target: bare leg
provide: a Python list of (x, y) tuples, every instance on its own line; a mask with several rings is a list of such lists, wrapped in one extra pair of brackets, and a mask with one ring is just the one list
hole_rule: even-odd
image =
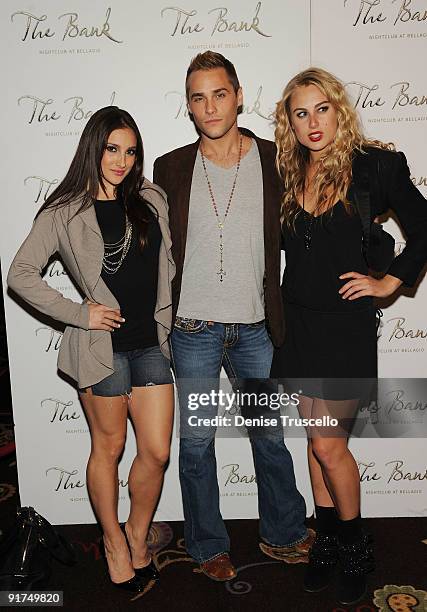
[[(310, 428), (307, 428), (307, 435), (308, 439), (307, 450), (308, 464), (313, 495), (316, 505), (324, 507), (334, 507), (334, 502), (329, 492), (325, 482), (321, 466), (318, 460), (313, 453)], [(299, 399), (300, 402), (298, 408), (301, 418), (311, 418), (315, 399), (304, 396), (300, 396)]]
[(159, 498), (164, 476), (164, 469), (169, 457), (170, 444), (173, 421), (174, 397), (173, 384), (163, 385), (133, 388), (129, 409), (136, 433), (137, 453), (132, 465), (129, 476), (129, 489), (131, 497), (131, 508), (129, 517), (125, 527), (131, 549), (133, 566), (140, 569), (150, 562), (146, 540), (154, 511)]
[[(347, 520), (355, 518), (360, 513), (360, 484), (358, 468), (353, 456), (348, 447), (348, 440), (346, 428), (339, 432), (333, 429), (330, 434), (336, 437), (328, 437), (328, 429), (324, 427), (318, 430), (310, 430), (311, 439), (309, 445), (309, 455), (310, 469), (314, 476), (313, 491), (317, 505), (324, 506), (332, 505), (328, 501), (332, 499), (340, 519)], [(317, 418), (328, 415), (335, 416), (339, 419), (344, 419), (347, 427), (357, 408), (358, 400), (333, 401), (329, 400), (321, 400), (316, 398), (313, 403), (312, 412), (312, 417)], [(323, 487), (319, 474), (319, 467), (324, 481)]]
[(316, 506), (329, 507), (334, 507), (334, 502), (325, 483), (324, 477), (321, 465), (316, 457), (313, 453), (312, 442), (310, 438), (307, 445), (307, 449), (308, 463), (313, 494)]
[[(338, 432), (334, 427), (330, 435), (336, 437), (328, 437), (328, 428), (309, 428), (307, 432), (308, 438), (308, 444), (307, 451), (310, 476), (315, 504), (322, 507), (335, 507), (341, 520), (351, 519), (357, 516), (360, 510), (360, 493), (359, 474), (356, 462), (348, 448), (348, 440), (345, 429)], [(299, 412), (303, 418), (318, 418), (329, 415), (338, 418), (351, 419), (357, 407), (358, 400), (333, 401), (300, 396)]]
[(126, 436), (128, 402), (125, 396), (107, 397), (94, 396), (89, 388), (86, 393), (81, 393), (80, 397), (88, 420), (91, 434), (91, 452), (87, 467), (87, 486), (94, 509), (103, 531), (105, 548), (111, 581), (119, 583), (129, 580), (134, 574), (127, 545), (119, 524), (117, 515), (118, 493), (118, 460), (123, 450)]

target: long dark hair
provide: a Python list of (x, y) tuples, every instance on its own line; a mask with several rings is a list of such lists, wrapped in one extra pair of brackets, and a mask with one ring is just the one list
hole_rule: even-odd
[(105, 185), (101, 170), (101, 161), (111, 132), (117, 129), (129, 128), (134, 132), (136, 139), (135, 161), (131, 170), (122, 182), (116, 187), (116, 197), (122, 201), (129, 219), (135, 227), (141, 248), (145, 246), (149, 221), (152, 217), (151, 211), (140, 194), (143, 182), (143, 145), (140, 132), (132, 116), (126, 111), (115, 106), (107, 106), (96, 111), (90, 118), (84, 128), (78, 144), (76, 152), (66, 175), (58, 186), (47, 199), (38, 212), (37, 217), (43, 210), (67, 206), (74, 199), (81, 197), (83, 201), (75, 214), (77, 215), (91, 206), (97, 198), (100, 184), (105, 191)]

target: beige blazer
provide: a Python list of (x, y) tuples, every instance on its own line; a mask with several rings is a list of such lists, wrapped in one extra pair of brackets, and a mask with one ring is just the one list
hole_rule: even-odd
[[(74, 215), (81, 204), (81, 198), (62, 208), (45, 210), (37, 217), (29, 234), (16, 255), (11, 265), (7, 280), (9, 287), (35, 308), (51, 317), (67, 324), (61, 343), (58, 358), (58, 368), (78, 382), (79, 388), (92, 386), (114, 372), (111, 332), (99, 330), (89, 330), (89, 312), (87, 304), (72, 301), (50, 286), (42, 279), (41, 273), (53, 253), (59, 253), (68, 271), (87, 299), (114, 308), (119, 308), (119, 304), (102, 279), (101, 274), (104, 244), (93, 205), (80, 214)], [(175, 266), (171, 253), (171, 242), (168, 219), (168, 209), (166, 197), (161, 188), (145, 179), (143, 186), (143, 197), (158, 215), (162, 239), (159, 256), (158, 291), (154, 317), (156, 321), (160, 348), (166, 357), (171, 358), (167, 340), (171, 329), (172, 308), (171, 283), (175, 273)]]

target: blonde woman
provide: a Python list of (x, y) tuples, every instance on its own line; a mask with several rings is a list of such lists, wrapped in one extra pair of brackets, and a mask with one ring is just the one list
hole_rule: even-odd
[[(273, 356), (272, 377), (305, 378), (299, 408), (302, 415), (314, 417), (331, 415), (340, 419), (340, 429), (308, 430), (308, 459), (316, 510), (318, 536), (312, 550), (304, 584), (306, 591), (317, 592), (328, 586), (337, 562), (339, 566), (338, 599), (344, 605), (360, 600), (366, 589), (366, 572), (374, 568), (368, 539), (361, 529), (359, 475), (357, 465), (348, 447), (348, 436), (357, 407), (361, 381), (377, 377), (376, 313), (373, 298), (391, 296), (402, 283), (412, 287), (427, 259), (427, 207), (424, 199), (411, 181), (405, 157), (381, 142), (367, 139), (362, 132), (355, 112), (340, 81), (323, 69), (311, 68), (296, 75), (286, 86), (276, 111), (277, 166), (283, 182), (282, 229), (286, 263), (282, 286), (286, 321), (286, 343)], [(376, 217), (391, 209), (395, 212), (407, 237), (406, 247), (393, 261), (381, 279), (371, 276), (368, 264), (369, 254), (363, 241), (363, 218), (357, 203), (358, 185), (364, 182), (370, 209), (369, 228)], [(345, 385), (336, 385), (336, 379), (348, 381)]]

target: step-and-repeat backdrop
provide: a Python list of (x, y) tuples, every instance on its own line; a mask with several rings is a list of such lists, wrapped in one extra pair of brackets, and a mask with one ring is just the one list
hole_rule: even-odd
[[(159, 154), (197, 139), (186, 109), (184, 81), (189, 60), (199, 52), (211, 48), (229, 57), (236, 66), (244, 92), (244, 107), (239, 122), (264, 137), (273, 138), (271, 114), (288, 78), (313, 63), (336, 73), (347, 85), (369, 135), (390, 142), (406, 152), (415, 184), (427, 196), (427, 170), (422, 150), (427, 116), (426, 77), (422, 68), (427, 46), (427, 13), (424, 1), (297, 0), (230, 0), (219, 7), (209, 0), (187, 1), (172, 5), (139, 0), (60, 1), (56, 0), (4, 0), (1, 5), (1, 43), (8, 74), (4, 76), (3, 123), (3, 195), (0, 251), (4, 282), (12, 257), (27, 234), (36, 211), (65, 174), (86, 120), (97, 109), (112, 103), (126, 109), (135, 117), (143, 136), (146, 157), (145, 174), (151, 178), (152, 163)], [(90, 446), (87, 424), (75, 390), (56, 373), (56, 361), (62, 331), (54, 322), (38, 315), (11, 298), (4, 286), (21, 500), (23, 505), (33, 505), (53, 523), (85, 523), (94, 521), (85, 482), (85, 468)], [(353, 439), (352, 446), (360, 467), (365, 516), (406, 516), (426, 514), (426, 468), (424, 439)], [(415, 292), (406, 292), (384, 307), (379, 342), (381, 376), (424, 377), (426, 370), (427, 325), (425, 320), (427, 285), (424, 281)], [(248, 518), (257, 516), (257, 491), (248, 439), (217, 439), (218, 476), (224, 518)], [(156, 520), (175, 520), (183, 518), (177, 470), (178, 441), (174, 435), (170, 462)], [(305, 456), (305, 439), (289, 439), (300, 489), (306, 498), (308, 514), (313, 508)], [(120, 517), (123, 521), (128, 510), (127, 474), (136, 448), (130, 426), (126, 450), (120, 465)], [(73, 300), (80, 297), (59, 261), (51, 261), (44, 276), (48, 283)], [(386, 222), (401, 249), (405, 241), (394, 221)], [(401, 405), (402, 419), (409, 408)]]

